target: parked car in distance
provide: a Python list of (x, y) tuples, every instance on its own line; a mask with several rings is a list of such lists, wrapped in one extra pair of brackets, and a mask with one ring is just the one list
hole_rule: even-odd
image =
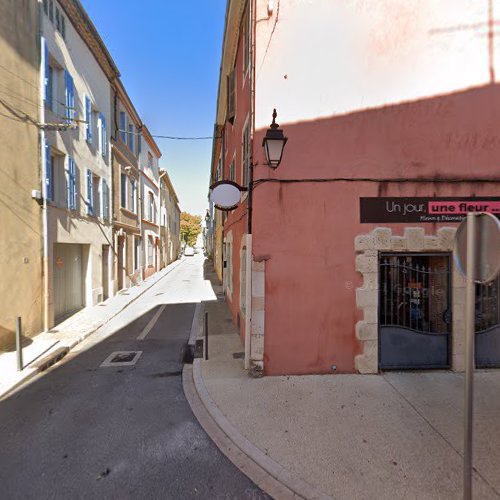
[(186, 247), (184, 251), (184, 255), (187, 256), (194, 256), (194, 251), (193, 247), (187, 246)]

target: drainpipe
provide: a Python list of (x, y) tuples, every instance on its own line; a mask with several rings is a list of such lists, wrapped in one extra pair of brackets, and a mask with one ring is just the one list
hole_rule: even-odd
[(42, 41), (43, 35), (43, 31), (42, 27), (43, 17), (42, 5), (40, 1), (38, 3), (38, 24), (39, 28), (38, 33), (39, 49), (41, 54), (39, 72), (39, 97), (40, 101), (39, 112), (39, 121), (42, 125), (39, 129), (39, 138), (41, 185), (42, 197), (43, 201), (42, 206), (43, 255), (43, 327), (44, 331), (50, 330), (50, 286), (49, 273), (50, 269), (49, 262), (48, 212), (47, 207), (47, 186), (45, 181), (47, 167), (46, 162), (45, 145), (46, 135), (44, 127), (45, 123), (45, 83), (44, 79), (45, 65), (45, 54)]
[[(145, 277), (145, 243), (143, 223), (143, 178), (139, 151), (137, 159), (138, 160), (139, 182), (139, 186), (138, 201), (139, 205), (138, 209), (138, 213), (140, 225), (141, 242), (140, 251), (140, 255), (141, 269), (140, 271), (141, 281), (144, 281)], [(139, 130), (140, 141), (142, 145), (142, 124)]]
[(249, 68), (248, 72), (249, 96), (249, 113), (250, 135), (250, 159), (248, 167), (248, 184), (247, 211), (247, 223), (246, 260), (246, 282), (245, 299), (246, 303), (245, 308), (245, 358), (244, 365), (247, 371), (250, 367), (251, 341), (252, 315), (252, 248), (252, 208), (253, 194), (252, 190), (253, 184), (253, 99), (254, 90), (253, 87), (254, 81), (253, 74), (254, 62), (253, 64), (254, 50), (254, 0), (249, 0), (249, 26), (247, 27), (249, 34)]

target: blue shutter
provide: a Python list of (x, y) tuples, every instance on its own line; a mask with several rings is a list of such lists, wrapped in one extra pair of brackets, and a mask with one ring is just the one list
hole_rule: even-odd
[(92, 171), (88, 169), (87, 170), (87, 214), (90, 215), (94, 215), (93, 198), (93, 180)]
[(72, 157), (68, 157), (67, 162), (67, 206), (69, 209), (73, 208), (72, 206), (73, 194), (73, 186), (72, 177), (74, 170), (74, 165)]
[(92, 110), (90, 98), (87, 96), (85, 96), (85, 118), (86, 126), (85, 124), (86, 132), (86, 139), (88, 143), (92, 143)]
[(65, 69), (65, 116), (68, 122), (75, 118), (75, 105), (74, 84), (73, 79), (69, 72)]
[(106, 125), (106, 121), (104, 116), (101, 112), (100, 116), (101, 120), (101, 146), (102, 148), (101, 153), (104, 158), (106, 158), (107, 154), (107, 140)]
[(48, 103), (50, 98), (49, 79), (49, 56), (47, 44), (46, 40), (43, 36), (41, 39), (42, 45), (42, 62), (44, 74), (43, 73), (44, 89), (44, 100)]
[(46, 139), (45, 141), (45, 172), (46, 194), (46, 199), (53, 201), (53, 188), (52, 184), (53, 176), (53, 168), (51, 160), (51, 149)]
[(140, 154), (142, 150), (142, 134), (141, 134), (138, 129), (138, 154)]

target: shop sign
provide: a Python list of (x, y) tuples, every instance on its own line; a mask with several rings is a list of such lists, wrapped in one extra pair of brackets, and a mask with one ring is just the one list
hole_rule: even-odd
[(491, 213), (500, 219), (500, 197), (483, 197), (479, 198), (451, 197), (426, 198), (422, 197), (409, 198), (395, 197), (388, 198), (380, 197), (360, 197), (360, 223), (434, 223), (438, 222), (445, 223), (461, 222), (468, 212), (484, 212)]

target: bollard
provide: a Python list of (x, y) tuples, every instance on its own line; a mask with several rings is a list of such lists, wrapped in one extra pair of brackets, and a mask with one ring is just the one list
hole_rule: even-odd
[(205, 340), (204, 344), (205, 350), (204, 348), (205, 354), (204, 359), (207, 360), (208, 360), (208, 312), (205, 312), (204, 323), (204, 328)]
[(17, 371), (22, 371), (23, 369), (22, 343), (21, 330), (21, 317), (17, 317), (16, 322), (16, 343), (17, 365)]

